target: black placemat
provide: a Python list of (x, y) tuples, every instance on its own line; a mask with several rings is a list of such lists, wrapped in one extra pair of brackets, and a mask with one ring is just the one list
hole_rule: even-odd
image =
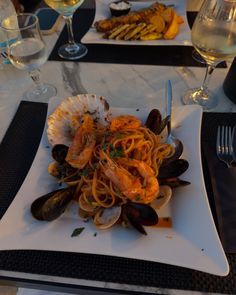
[[(230, 265), (230, 274), (226, 277), (219, 277), (188, 269), (164, 264), (132, 259), (112, 257), (108, 256), (74, 253), (50, 251), (41, 251), (19, 250), (17, 251), (0, 251), (0, 269), (7, 271), (15, 271), (19, 272), (76, 278), (137, 285), (177, 289), (193, 290), (205, 292), (212, 292), (230, 294), (236, 294), (236, 254), (227, 254)], [(1, 169), (6, 175), (0, 174), (0, 215), (3, 216), (7, 206), (11, 203), (34, 158), (43, 129), (47, 108), (45, 104), (26, 102), (22, 102), (10, 127), (0, 147), (0, 157)], [(203, 126), (208, 125), (208, 118), (215, 115), (206, 113), (203, 117)], [(203, 140), (212, 137), (212, 132), (202, 132)], [(209, 192), (210, 203), (214, 204), (211, 192)], [(228, 119), (229, 114), (222, 114), (222, 118)], [(26, 163), (26, 158), (30, 159)]]
[(202, 154), (205, 176), (205, 181), (207, 178), (208, 190), (208, 195), (212, 196), (209, 198), (212, 202), (212, 209), (214, 213), (214, 216), (217, 216), (219, 234), (226, 253), (236, 253), (236, 167), (229, 168), (216, 157), (216, 141), (218, 125), (228, 125), (233, 127), (236, 123), (236, 113), (205, 113), (203, 117), (202, 136)]
[[(89, 53), (78, 62), (111, 63), (124, 64), (158, 65), (179, 66), (189, 66), (204, 67), (205, 65), (193, 59), (192, 56), (193, 46), (146, 46), (138, 45), (140, 46), (123, 45), (101, 44), (86, 44)], [(89, 9), (81, 7), (75, 13), (73, 19), (74, 36), (76, 41), (80, 41), (89, 29), (93, 22), (95, 14), (95, 5), (94, 0), (89, 0), (91, 8)], [(58, 61), (63, 61), (58, 54), (58, 50), (60, 46), (68, 42), (67, 28), (65, 26), (59, 37), (56, 44), (49, 57), (49, 60)], [(188, 12), (188, 21), (191, 26), (196, 15), (196, 12)], [(221, 64), (220, 67), (225, 67), (225, 64)]]
[(43, 131), (47, 109), (47, 104), (39, 103), (34, 103), (23, 101), (20, 104), (17, 112), (0, 145), (0, 218), (1, 218), (11, 203), (23, 182), (34, 159)]

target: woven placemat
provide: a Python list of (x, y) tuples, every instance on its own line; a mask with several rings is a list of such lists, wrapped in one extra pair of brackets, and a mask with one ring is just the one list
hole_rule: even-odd
[[(193, 46), (143, 46), (141, 45), (137, 46), (123, 45), (101, 44), (85, 44), (88, 49), (88, 54), (77, 61), (82, 62), (107, 63), (128, 64), (153, 65), (183, 66), (204, 67), (205, 65), (192, 58)], [(94, 21), (95, 11), (95, 0), (88, 0), (86, 4), (87, 6), (89, 2), (89, 9), (82, 6), (74, 13), (73, 22), (73, 28), (75, 40), (79, 42), (89, 29)], [(49, 57), (49, 60), (56, 61), (63, 61), (63, 59), (59, 57), (58, 50), (60, 46), (68, 42), (67, 28), (64, 27)], [(191, 26), (196, 16), (196, 12), (189, 12), (187, 16), (190, 27)], [(222, 63), (218, 67), (226, 67), (226, 63)]]
[[(230, 294), (236, 294), (236, 255), (232, 254), (227, 255), (231, 269), (230, 274), (226, 277), (220, 277), (184, 268), (158, 263), (139, 260), (107, 256), (64, 252), (48, 251), (16, 250), (18, 251), (0, 251), (0, 269), (6, 271), (12, 271), (37, 274), (84, 279), (146, 286), (174, 289), (179, 289)], [(38, 146), (43, 130), (48, 105), (40, 103), (26, 102), (22, 101), (16, 114), (0, 146), (0, 161), (1, 165), (0, 182), (0, 216), (2, 217), (8, 207), (14, 198), (29, 169), (37, 151)], [(206, 120), (209, 114), (205, 113), (203, 117), (203, 127)], [(211, 192), (209, 194), (210, 202), (214, 204)]]

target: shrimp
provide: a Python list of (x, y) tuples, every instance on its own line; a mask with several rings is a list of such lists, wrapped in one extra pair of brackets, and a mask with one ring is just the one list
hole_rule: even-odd
[(84, 168), (89, 161), (91, 157), (96, 144), (95, 134), (94, 133), (93, 128), (94, 123), (92, 118), (89, 114), (85, 114), (83, 123), (77, 128), (73, 141), (69, 148), (68, 152), (65, 159), (72, 167), (80, 169)]
[(122, 115), (117, 117), (112, 120), (110, 126), (110, 130), (114, 132), (115, 131), (116, 131), (127, 129), (136, 129), (140, 127), (141, 126), (141, 122), (137, 117), (130, 115)]
[[(151, 202), (158, 196), (159, 190), (159, 184), (154, 172), (151, 167), (146, 164), (145, 162), (133, 159), (129, 159), (121, 158), (117, 163), (108, 157), (108, 155), (101, 151), (100, 155), (102, 159), (100, 165), (104, 173), (126, 197), (132, 201), (146, 204)], [(139, 173), (144, 180), (145, 186), (144, 188), (139, 177), (132, 175), (128, 170), (123, 167), (118, 165), (119, 163), (122, 164), (122, 162), (127, 165), (131, 167), (135, 167)]]

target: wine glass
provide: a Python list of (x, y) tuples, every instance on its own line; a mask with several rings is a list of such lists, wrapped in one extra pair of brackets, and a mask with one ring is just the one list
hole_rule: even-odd
[(86, 47), (83, 44), (75, 42), (73, 33), (72, 22), (73, 15), (77, 8), (82, 4), (84, 0), (45, 0), (46, 4), (61, 14), (65, 21), (67, 26), (68, 32), (68, 43), (64, 45), (61, 46), (58, 51), (59, 56), (64, 59), (73, 60), (81, 58), (86, 55), (88, 51)]
[(36, 15), (28, 13), (23, 13), (25, 14), (13, 15), (2, 20), (1, 26), (3, 30), (6, 35), (8, 54), (9, 59), (12, 64), (17, 68), (23, 70), (27, 70), (30, 76), (36, 85), (35, 88), (24, 93), (24, 98), (34, 101), (47, 101), (51, 97), (56, 95), (57, 91), (55, 87), (49, 84), (41, 83), (40, 78), (40, 72), (39, 68), (46, 62), (47, 58), (46, 46), (43, 40), (40, 32), (38, 19)]
[(202, 85), (198, 88), (191, 89), (186, 92), (182, 99), (184, 104), (199, 104), (206, 110), (214, 108), (218, 102), (215, 96), (208, 88), (209, 79), (215, 68), (219, 63), (236, 55), (236, 0), (205, 0), (199, 12), (193, 25), (191, 36), (193, 45), (196, 50), (206, 61), (206, 73)]

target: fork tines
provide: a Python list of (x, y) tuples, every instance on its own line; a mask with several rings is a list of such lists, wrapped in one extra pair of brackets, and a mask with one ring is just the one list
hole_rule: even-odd
[(233, 161), (233, 154), (232, 137), (232, 133), (231, 126), (218, 126), (217, 135), (216, 149), (219, 160), (223, 161), (227, 166), (227, 167), (231, 167), (231, 165)]

